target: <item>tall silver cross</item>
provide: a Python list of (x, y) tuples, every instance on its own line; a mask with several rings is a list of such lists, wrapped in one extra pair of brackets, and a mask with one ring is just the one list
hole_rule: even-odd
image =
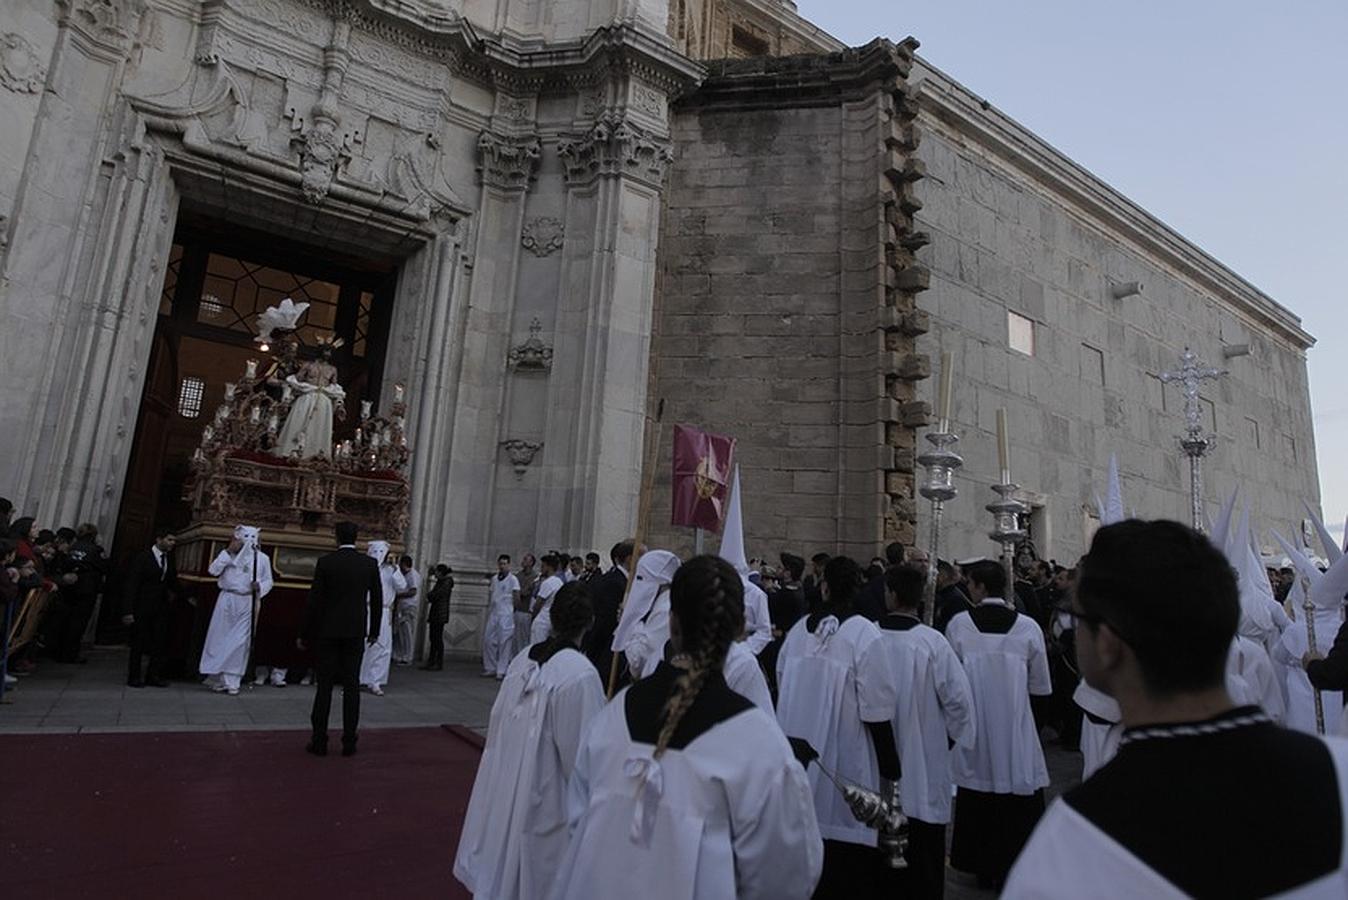
[(1178, 370), (1160, 374), (1160, 380), (1164, 383), (1179, 382), (1182, 388), (1185, 402), (1186, 427), (1189, 437), (1200, 437), (1203, 431), (1199, 392), (1202, 381), (1215, 379), (1226, 374), (1226, 370), (1205, 367), (1200, 364), (1197, 357), (1189, 347), (1185, 347), (1180, 359), (1180, 366)]

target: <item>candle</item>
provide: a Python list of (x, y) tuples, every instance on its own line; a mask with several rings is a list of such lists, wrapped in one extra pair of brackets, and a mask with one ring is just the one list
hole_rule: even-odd
[(1002, 483), (1006, 484), (1010, 483), (1009, 446), (1009, 440), (1007, 426), (1007, 416), (1005, 408), (999, 408), (996, 413), (996, 419), (998, 454)]
[(249, 380), (254, 380), (257, 375), (257, 371), (258, 361), (254, 359), (250, 359), (246, 361), (246, 370), (245, 377)]
[(399, 382), (394, 384), (394, 403), (402, 403), (404, 398), (404, 391), (405, 389), (403, 384)]
[(372, 403), (370, 400), (361, 400), (361, 409), (360, 418), (363, 420), (370, 418)]
[(217, 424), (221, 424), (226, 421), (229, 412), (228, 407), (223, 404), (217, 408), (215, 419)]
[(259, 424), (261, 420), (261, 409), (257, 406), (252, 406), (250, 409), (249, 421), (253, 424)]
[(952, 409), (953, 356), (951, 351), (942, 351), (940, 362), (941, 368), (938, 410), (938, 432), (944, 433), (948, 432)]
[(370, 447), (373, 449), (377, 449), (380, 445), (380, 436), (378, 432), (376, 432), (371, 435), (370, 440)]
[(207, 444), (211, 442), (214, 436), (214, 429), (209, 424), (203, 429), (202, 436), (202, 443)]
[(279, 425), (279, 417), (277, 413), (272, 413), (269, 418), (268, 427), (269, 432), (273, 434), (277, 432)]
[(235, 383), (231, 382), (227, 382), (224, 386), (224, 397), (226, 401), (231, 401), (235, 398), (236, 387)]

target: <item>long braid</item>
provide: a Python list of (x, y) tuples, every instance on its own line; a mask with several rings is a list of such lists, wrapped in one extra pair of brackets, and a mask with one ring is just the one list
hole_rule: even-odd
[(658, 758), (663, 754), (683, 718), (696, 700), (711, 674), (721, 670), (729, 647), (744, 627), (743, 587), (736, 572), (719, 557), (701, 556), (687, 562), (676, 573), (671, 586), (671, 614), (679, 619), (685, 648), (691, 651), (691, 666), (677, 680), (664, 708), (664, 721), (655, 746), (654, 756)]

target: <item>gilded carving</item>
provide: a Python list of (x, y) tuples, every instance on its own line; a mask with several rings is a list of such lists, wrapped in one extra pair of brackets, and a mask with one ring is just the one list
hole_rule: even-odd
[(564, 239), (564, 224), (555, 217), (539, 216), (527, 221), (522, 231), (521, 242), (524, 247), (540, 258), (545, 257), (562, 248)]
[(13, 33), (0, 34), (0, 86), (19, 93), (36, 93), (40, 91), (45, 81), (45, 66), (36, 49), (23, 36)]

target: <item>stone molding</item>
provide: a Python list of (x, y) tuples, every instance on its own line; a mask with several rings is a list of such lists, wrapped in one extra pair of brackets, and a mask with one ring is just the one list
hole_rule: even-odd
[(1146, 253), (1191, 279), (1203, 291), (1211, 292), (1301, 352), (1315, 345), (1315, 338), (1301, 326), (1301, 319), (1158, 219), (947, 76), (919, 60), (920, 69), (914, 73), (913, 88), (924, 121), (934, 121), (991, 152), (998, 161), (1049, 192), (1056, 202), (1073, 205), (1086, 217), (1111, 230)]
[(0, 86), (17, 93), (39, 93), (45, 83), (46, 71), (45, 63), (39, 56), (36, 49), (21, 35), (12, 32), (0, 34)]
[(564, 243), (564, 224), (560, 219), (548, 216), (538, 216), (527, 221), (522, 230), (521, 245), (539, 258), (544, 258), (561, 249)]
[(552, 368), (553, 347), (541, 339), (542, 324), (538, 317), (534, 317), (530, 326), (530, 336), (522, 343), (510, 349), (508, 356), (508, 365), (512, 370), (519, 371), (546, 372)]
[(535, 177), (541, 153), (541, 144), (537, 134), (520, 137), (499, 135), (485, 130), (479, 137), (478, 144), (479, 157), (478, 170), (483, 185), (508, 190), (526, 190)]
[(115, 56), (125, 52), (129, 47), (146, 7), (145, 0), (57, 0), (61, 15), (61, 21), (92, 42), (94, 46), (108, 54)]
[(520, 439), (510, 439), (502, 442), (502, 446), (505, 450), (516, 475), (517, 479), (521, 479), (544, 444), (538, 442)]
[(597, 177), (629, 177), (656, 187), (662, 186), (673, 156), (672, 141), (631, 121), (625, 114), (611, 111), (602, 115), (585, 134), (561, 137), (556, 149), (563, 162), (568, 184), (575, 185), (588, 183)]

